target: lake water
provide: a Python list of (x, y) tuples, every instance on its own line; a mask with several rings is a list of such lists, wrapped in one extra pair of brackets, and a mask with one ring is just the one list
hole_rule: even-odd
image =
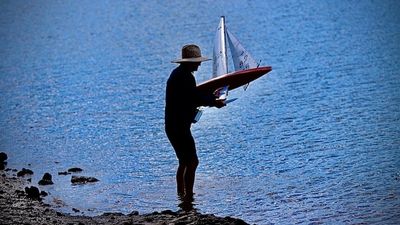
[[(134, 210), (144, 213), (169, 209), (178, 210), (174, 176), (177, 163), (174, 153), (164, 133), (164, 98), (165, 84), (170, 72), (176, 66), (169, 62), (180, 56), (181, 45), (195, 43), (201, 46), (204, 55), (211, 57), (214, 35), (221, 15), (225, 15), (228, 27), (261, 64), (274, 67), (272, 72), (250, 84), (248, 91), (238, 90), (229, 94), (240, 99), (222, 109), (207, 109), (200, 122), (193, 126), (200, 161), (195, 188), (195, 207), (202, 213), (239, 217), (251, 223), (264, 224), (303, 224), (336, 223), (398, 224), (400, 220), (400, 18), (400, 3), (396, 1), (238, 1), (205, 1), (1, 1), (0, 26), (0, 150), (9, 153), (9, 167), (20, 169), (26, 167), (36, 171), (32, 181), (35, 185), (45, 171), (53, 174), (54, 185), (42, 188), (52, 194), (47, 201), (58, 199), (64, 202), (61, 210), (72, 213), (73, 206), (86, 214), (97, 214), (107, 211), (128, 213)], [(101, 181), (92, 185), (72, 186), (69, 177), (56, 174), (71, 167), (82, 167), (85, 175), (96, 177)], [(204, 62), (197, 73), (198, 82), (210, 78), (212, 62)]]

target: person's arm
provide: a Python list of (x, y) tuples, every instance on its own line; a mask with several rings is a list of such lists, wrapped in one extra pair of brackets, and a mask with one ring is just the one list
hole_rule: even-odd
[(225, 106), (225, 104), (224, 100), (218, 100), (214, 94), (204, 94), (204, 93), (199, 91), (195, 86), (194, 88), (192, 88), (191, 92), (196, 105), (199, 106), (208, 106), (220, 108), (224, 106)]

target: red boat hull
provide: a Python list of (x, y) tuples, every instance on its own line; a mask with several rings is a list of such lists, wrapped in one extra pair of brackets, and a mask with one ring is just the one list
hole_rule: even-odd
[(256, 68), (234, 72), (223, 75), (217, 77), (204, 82), (198, 85), (197, 84), (197, 89), (203, 92), (208, 93), (213, 92), (217, 89), (222, 87), (229, 86), (229, 90), (232, 90), (239, 87), (244, 85), (258, 78), (271, 71), (273, 69), (270, 67), (259, 67), (257, 68)]

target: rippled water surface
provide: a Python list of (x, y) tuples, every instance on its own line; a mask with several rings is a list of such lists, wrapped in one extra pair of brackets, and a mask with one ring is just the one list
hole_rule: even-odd
[[(174, 176), (177, 163), (174, 153), (164, 133), (163, 120), (165, 82), (174, 66), (170, 61), (180, 56), (181, 45), (194, 42), (201, 46), (204, 55), (211, 56), (213, 41), (220, 14), (225, 15), (228, 27), (242, 42), (255, 58), (273, 67), (273, 71), (251, 84), (246, 92), (238, 90), (230, 94), (240, 99), (221, 110), (208, 109), (199, 123), (193, 126), (200, 161), (195, 188), (197, 209), (201, 212), (242, 218), (256, 224), (363, 223), (397, 224), (400, 217), (400, 63), (400, 3), (396, 1), (236, 1), (41, 1), (0, 1), (0, 150), (10, 154), (9, 166), (20, 169), (26, 167), (34, 170), (33, 184), (38, 182), (44, 172), (52, 173), (55, 185), (43, 188), (51, 193), (48, 201), (57, 200), (63, 211), (71, 212), (72, 206), (90, 215), (106, 211), (129, 212), (136, 210), (142, 213), (168, 209), (178, 210)], [(75, 166), (83, 168), (83, 175), (94, 176), (101, 181), (93, 185), (71, 186), (69, 176), (57, 176), (59, 172)], [(202, 63), (197, 75), (198, 82), (207, 79), (211, 73), (211, 62)]]

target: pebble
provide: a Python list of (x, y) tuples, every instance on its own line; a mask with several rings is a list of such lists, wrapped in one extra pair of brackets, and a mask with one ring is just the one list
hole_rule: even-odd
[(168, 215), (176, 216), (177, 214), (178, 213), (171, 211), (173, 210), (165, 210), (161, 212), (161, 214)]
[(62, 172), (58, 172), (58, 175), (69, 175), (72, 173), (64, 171)]
[(80, 212), (80, 210), (75, 208), (72, 208), (72, 209), (75, 213)]
[(139, 212), (137, 211), (132, 211), (132, 212), (127, 215), (130, 216), (135, 216), (139, 215)]

